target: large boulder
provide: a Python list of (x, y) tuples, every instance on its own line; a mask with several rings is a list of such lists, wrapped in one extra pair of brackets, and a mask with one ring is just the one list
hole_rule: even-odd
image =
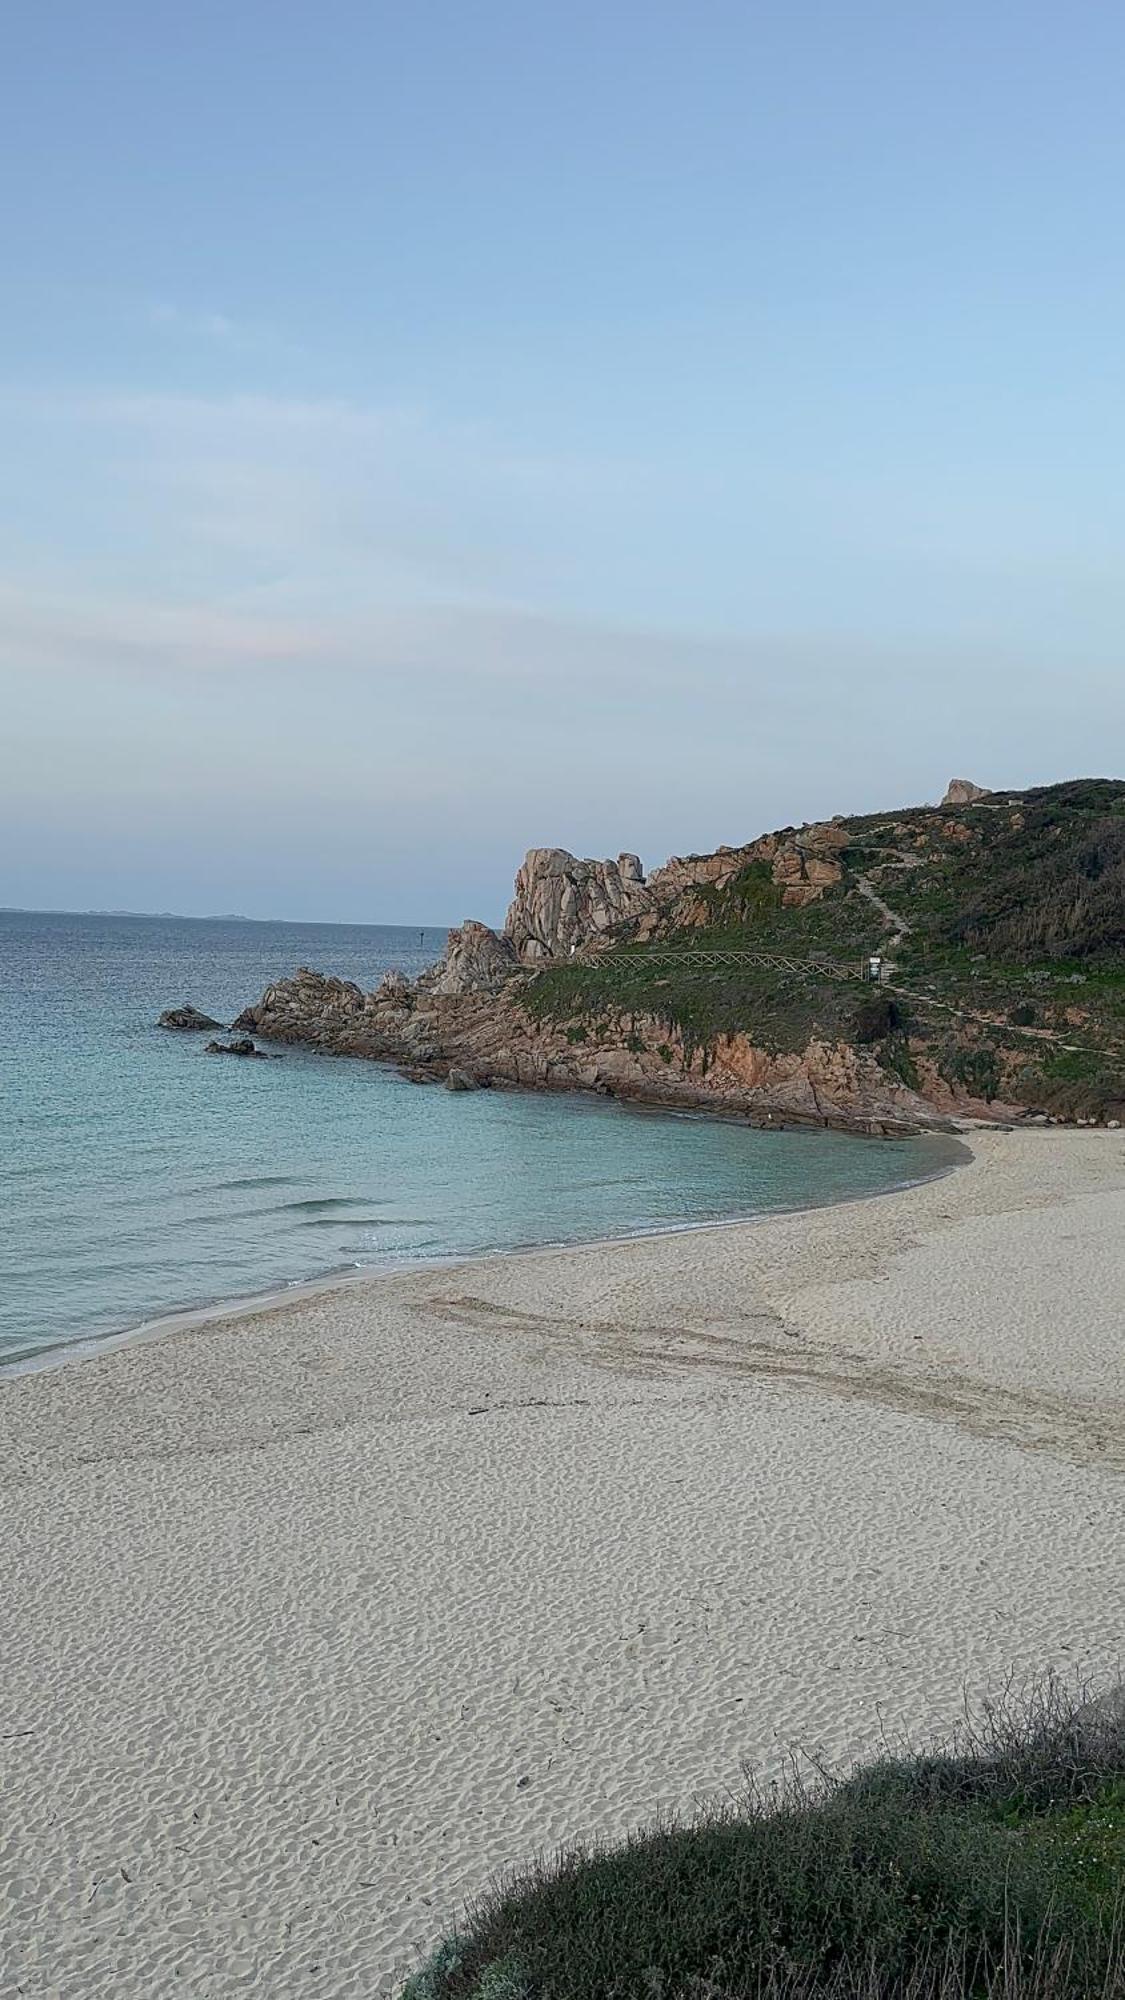
[(372, 1004), (376, 1006), (385, 1005), (396, 1008), (408, 1008), (414, 1004), (414, 985), (401, 970), (389, 970), (383, 977), (371, 997)]
[(940, 803), (942, 807), (958, 807), (972, 804), (992, 796), (988, 790), (965, 778), (952, 778)]
[(469, 992), (495, 990), (520, 967), (513, 940), (474, 920), (468, 920), (460, 927), (450, 931), (444, 958), (422, 982), (434, 995), (451, 996)]
[(514, 896), (504, 928), (523, 964), (565, 956), (625, 922), (644, 915), (652, 904), (639, 857), (623, 853), (615, 860), (580, 860), (561, 848), (530, 849), (516, 877)]
[(279, 981), (267, 989), (259, 1003), (244, 1009), (232, 1025), (234, 1029), (256, 1031), (282, 1038), (309, 1038), (302, 1031), (312, 1024), (320, 1028), (339, 1028), (364, 1012), (365, 996), (354, 982), (319, 973), (307, 967), (301, 967), (293, 978)]

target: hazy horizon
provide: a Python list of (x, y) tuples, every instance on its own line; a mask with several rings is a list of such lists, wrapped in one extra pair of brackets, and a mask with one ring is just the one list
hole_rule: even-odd
[[(89, 906), (12, 904), (0, 901), (0, 915), (101, 917), (149, 921), (222, 922), (303, 927), (394, 929), (443, 933), (471, 917), (501, 927), (510, 901), (515, 874), (525, 855), (521, 853), (513, 858), (508, 882), (479, 909), (464, 909), (444, 921), (424, 921), (417, 916), (332, 917), (312, 913), (229, 911), (207, 908), (193, 910), (94, 905)], [(930, 799), (879, 801), (872, 810), (904, 811), (921, 806), (935, 806), (940, 802), (936, 794)], [(783, 821), (772, 827), (761, 826), (741, 832), (729, 845), (750, 842), (759, 835), (810, 822)], [(664, 864), (672, 856), (670, 852), (640, 857), (646, 876)], [(1073, 772), (1041, 782), (1062, 783), (1069, 779), (1106, 777), (1112, 779), (1115, 774), (1098, 772), (1083, 773)], [(579, 855), (578, 859), (617, 859), (621, 853), (635, 850), (620, 848), (601, 856)], [(1025, 786), (999, 784), (997, 790), (1012, 793), (1029, 789)], [(821, 818), (843, 816), (827, 812)], [(959, 771), (950, 777), (970, 775)]]
[(201, 911), (149, 910), (92, 907), (76, 909), (63, 906), (40, 907), (0, 904), (0, 916), (53, 916), (160, 922), (165, 921), (220, 924), (224, 923), (301, 928), (402, 930), (429, 935), (445, 934), (453, 925), (446, 923), (421, 923), (416, 920), (389, 922), (333, 919), (296, 915), (281, 916), (205, 910)]
[(615, 10), (589, 4), (452, 6), (200, 4), (173, 17), (134, 0), (63, 11), (16, 2), (7, 36), (7, 158), (22, 190), (5, 232), (9, 306), (0, 327), (0, 903), (32, 909), (239, 910), (261, 921), (409, 922), (419, 910), (499, 920), (520, 858), (531, 844), (659, 862), (795, 822), (937, 798), (951, 774), (1016, 788), (1098, 770), (1125, 736), (1124, 302), (1116, 196), (1125, 170), (1125, 17), (1091, 5), (825, 9), (811, 0)]

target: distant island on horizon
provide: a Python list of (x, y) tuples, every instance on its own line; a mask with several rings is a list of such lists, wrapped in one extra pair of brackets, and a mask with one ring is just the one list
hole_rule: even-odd
[(255, 917), (238, 912), (191, 914), (174, 911), (144, 911), (116, 908), (73, 909), (59, 906), (47, 907), (16, 905), (0, 905), (0, 916), (64, 916), (90, 918), (197, 923), (239, 923), (273, 927), (414, 931), (425, 936), (432, 934), (444, 936), (452, 926), (448, 924), (422, 924), (407, 922), (361, 922), (353, 920), (310, 918)]

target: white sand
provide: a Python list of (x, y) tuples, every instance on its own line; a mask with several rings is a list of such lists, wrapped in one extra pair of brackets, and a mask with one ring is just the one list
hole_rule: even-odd
[(905, 1194), (748, 1226), (465, 1265), (344, 1289), (0, 1384), (0, 1779), (0, 1991), (44, 2000), (140, 2000), (249, 1994), (327, 2000), (383, 1994), (492, 1870), (573, 1833), (623, 1830), (664, 1806), (738, 1784), (741, 1759), (770, 1765), (793, 1736), (840, 1754), (871, 1748), (881, 1728), (946, 1726), (970, 1692), (1051, 1665), (1111, 1678), (1125, 1649), (1125, 1134), (1032, 1132), (977, 1135), (971, 1167)]

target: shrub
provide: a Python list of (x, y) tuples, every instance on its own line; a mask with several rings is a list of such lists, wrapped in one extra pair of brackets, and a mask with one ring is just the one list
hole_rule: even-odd
[(854, 1017), (854, 1034), (858, 1043), (869, 1044), (902, 1031), (906, 1025), (904, 1011), (893, 995), (883, 991), (877, 991), (864, 998), (857, 1007)]
[(911, 1052), (908, 1040), (904, 1035), (892, 1035), (881, 1044), (877, 1053), (877, 1060), (882, 1068), (896, 1077), (910, 1089), (918, 1089), (921, 1080), (917, 1065)]
[(809, 1781), (793, 1765), (786, 1785), (688, 1825), (668, 1824), (613, 1847), (580, 1848), (541, 1862), (482, 1901), (407, 1991), (417, 2000), (684, 2000), (814, 2000), (953, 2000), (954, 1995), (1000, 2000), (1121, 2000), (1125, 1993), (1120, 1901), (1125, 1868), (1125, 1705), (1092, 1712), (1051, 1682), (1027, 1702), (990, 1711), (981, 1734), (964, 1734), (945, 1750), (890, 1756), (839, 1781), (820, 1771)]
[(782, 888), (773, 881), (770, 863), (762, 860), (748, 862), (722, 889), (710, 884), (702, 885), (696, 892), (699, 900), (707, 910), (711, 922), (720, 925), (752, 926), (765, 921), (782, 907)]
[(960, 1085), (971, 1095), (989, 1102), (998, 1095), (1001, 1084), (1001, 1068), (996, 1050), (986, 1043), (979, 1042), (966, 1046), (961, 1046), (948, 1053), (941, 1067), (942, 1073), (949, 1082)]
[(1019, 823), (993, 838), (976, 871), (966, 870), (963, 900), (949, 928), (953, 938), (990, 954), (1027, 960), (1042, 956), (1088, 958), (1119, 953), (1125, 944), (1125, 791), (1119, 786), (1060, 786), (1027, 795)]

